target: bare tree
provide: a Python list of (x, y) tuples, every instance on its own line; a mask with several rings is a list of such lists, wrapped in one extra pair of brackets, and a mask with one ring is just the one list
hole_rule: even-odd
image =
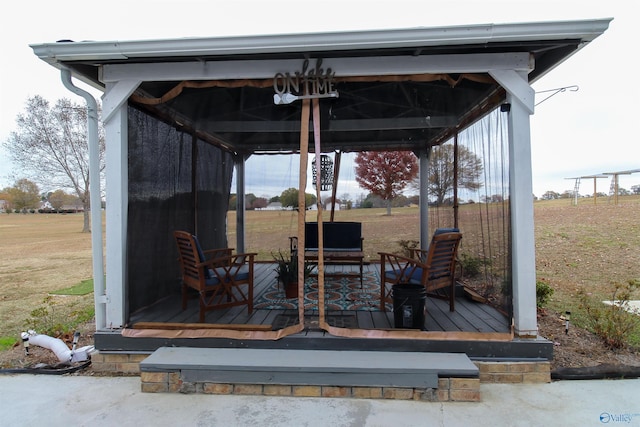
[[(28, 175), (42, 186), (52, 188), (69, 188), (78, 196), (82, 203), (84, 210), (83, 232), (90, 232), (89, 217), (90, 205), (89, 182), (89, 154), (87, 134), (87, 109), (79, 104), (75, 104), (67, 99), (59, 99), (52, 108), (48, 101), (38, 95), (27, 100), (24, 113), (18, 115), (16, 120), (17, 130), (11, 133), (4, 145), (15, 163), (21, 167), (21, 172)], [(100, 157), (101, 173), (103, 168), (104, 142), (103, 131), (100, 127)], [(100, 213), (100, 206), (95, 209)]]
[[(454, 145), (448, 144), (431, 149), (428, 183), (429, 192), (434, 196), (438, 204), (442, 204), (448, 195), (453, 191), (454, 179)], [(479, 189), (482, 185), (479, 180), (483, 170), (482, 160), (471, 151), (463, 146), (458, 146), (458, 188), (463, 188), (474, 191)], [(412, 182), (412, 188), (419, 188), (419, 182), (416, 180)]]

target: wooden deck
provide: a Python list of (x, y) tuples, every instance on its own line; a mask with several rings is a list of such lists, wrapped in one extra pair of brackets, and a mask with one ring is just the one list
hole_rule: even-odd
[[(487, 305), (459, 296), (456, 300), (456, 312), (449, 312), (448, 301), (428, 297), (426, 303), (425, 330), (447, 332), (479, 332), (478, 338), (464, 338), (428, 339), (361, 337), (356, 338), (338, 337), (318, 328), (318, 324), (312, 317), (318, 311), (308, 309), (304, 331), (275, 340), (254, 340), (219, 338), (189, 338), (131, 337), (123, 336), (120, 329), (96, 331), (94, 342), (97, 350), (104, 353), (152, 353), (162, 347), (283, 349), (316, 350), (463, 353), (476, 360), (551, 360), (553, 356), (553, 343), (543, 338), (532, 339), (488, 340), (483, 333), (508, 333), (510, 329), (510, 320), (497, 310)], [(178, 284), (176, 293), (150, 306), (131, 315), (127, 327), (139, 322), (196, 323), (198, 319), (197, 299), (191, 299), (187, 309), (182, 310)], [(277, 316), (289, 313), (296, 319), (297, 310), (277, 310), (255, 309), (250, 316), (245, 306), (210, 311), (206, 316), (206, 324), (262, 325), (268, 329), (277, 327)], [(376, 311), (327, 311), (327, 315), (339, 315), (328, 319), (329, 325), (342, 326), (341, 321), (348, 317), (350, 321), (346, 327), (387, 330), (394, 327), (393, 313)], [(254, 302), (275, 283), (274, 264), (260, 263), (255, 266)], [(337, 265), (326, 267), (356, 274), (360, 267), (356, 265)], [(365, 273), (375, 271), (379, 274), (379, 264), (364, 265)]]
[[(425, 330), (431, 331), (490, 332), (508, 333), (510, 322), (507, 317), (491, 306), (471, 301), (463, 297), (456, 298), (456, 310), (450, 313), (447, 301), (428, 297), (426, 303)], [(191, 299), (186, 310), (181, 310), (181, 296), (177, 293), (168, 297), (151, 306), (132, 314), (129, 325), (141, 322), (193, 323), (198, 322), (198, 311), (197, 300)], [(245, 305), (207, 312), (205, 323), (218, 324), (268, 325), (277, 325), (278, 315), (287, 314), (297, 315), (297, 310), (277, 310), (255, 309), (250, 316)], [(332, 326), (342, 326), (339, 319), (356, 316), (357, 324), (351, 326), (364, 329), (389, 329), (394, 327), (394, 315), (392, 311), (327, 311), (328, 321)], [(273, 286), (276, 281), (273, 264), (259, 263), (255, 267), (254, 301), (258, 300), (259, 296)], [(339, 264), (326, 266), (327, 272), (341, 272), (349, 274), (359, 274), (359, 265), (351, 265)], [(305, 314), (312, 320), (306, 326), (313, 329), (312, 317), (318, 315), (318, 310), (306, 310)], [(369, 264), (364, 266), (365, 274), (373, 269), (379, 273), (379, 264)]]

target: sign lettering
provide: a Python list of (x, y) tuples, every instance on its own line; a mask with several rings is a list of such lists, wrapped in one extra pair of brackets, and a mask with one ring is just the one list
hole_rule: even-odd
[(296, 71), (292, 74), (288, 72), (283, 73), (277, 72), (273, 79), (273, 87), (275, 92), (274, 101), (277, 104), (287, 104), (299, 99), (319, 98), (338, 97), (338, 92), (334, 89), (335, 79), (334, 81), (335, 73), (331, 68), (322, 69), (322, 59), (318, 59), (314, 67), (310, 68), (309, 60), (305, 60), (301, 71)]

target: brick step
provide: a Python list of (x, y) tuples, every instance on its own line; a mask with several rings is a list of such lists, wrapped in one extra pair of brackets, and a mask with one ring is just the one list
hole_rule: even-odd
[[(139, 363), (144, 391), (165, 391), (200, 392), (208, 390), (223, 390), (227, 393), (252, 390), (252, 394), (266, 394), (269, 386), (285, 386), (294, 396), (297, 389), (317, 390), (318, 395), (323, 395), (323, 390), (341, 389), (342, 395), (354, 396), (354, 389), (366, 389), (365, 396), (382, 398), (386, 390), (410, 389), (411, 393), (390, 393), (394, 396), (398, 395), (415, 397), (417, 391), (423, 400), (450, 400), (451, 384), (461, 383), (462, 394), (468, 398), (455, 400), (479, 400), (479, 370), (466, 355), (458, 353), (432, 353), (364, 351), (329, 351), (299, 350), (162, 347)], [(424, 398), (425, 392), (429, 395), (438, 398)]]

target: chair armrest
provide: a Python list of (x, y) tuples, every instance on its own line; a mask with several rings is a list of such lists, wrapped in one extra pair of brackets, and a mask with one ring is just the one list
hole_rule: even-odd
[(381, 259), (381, 274), (386, 275), (386, 271), (392, 271), (394, 277), (393, 282), (395, 283), (408, 282), (412, 280), (416, 280), (415, 274), (417, 269), (420, 269), (421, 283), (425, 272), (427, 271), (426, 265), (419, 260), (401, 255), (383, 252), (379, 252)]
[(207, 259), (212, 258), (216, 258), (224, 256), (231, 256), (234, 248), (219, 248), (217, 249), (212, 249), (204, 250), (203, 252), (205, 255)]
[(254, 258), (258, 253), (241, 253), (233, 255), (210, 260), (197, 264), (198, 268), (203, 266), (210, 271), (211, 277), (217, 280), (217, 283), (248, 283), (253, 283)]
[(241, 253), (239, 254), (235, 254), (228, 256), (219, 257), (214, 259), (209, 259), (203, 262), (196, 264), (197, 268), (198, 267), (204, 266), (211, 269), (214, 269), (222, 267), (227, 268), (233, 266), (237, 266), (247, 264), (254, 265), (254, 258), (259, 254), (255, 253)]
[(379, 252), (378, 253), (381, 257), (381, 263), (385, 261), (388, 262), (397, 262), (408, 263), (421, 266), (419, 267), (425, 267), (425, 264), (421, 260), (403, 255), (393, 253)]
[(232, 256), (233, 248), (219, 248), (217, 249), (211, 249), (203, 251), (205, 258), (205, 262), (210, 262), (208, 267), (214, 267), (224, 265), (228, 262), (228, 258)]
[(259, 254), (255, 253), (237, 253), (239, 254), (235, 254), (230, 257), (232, 265), (233, 264), (244, 264), (246, 263), (253, 264), (255, 257)]

